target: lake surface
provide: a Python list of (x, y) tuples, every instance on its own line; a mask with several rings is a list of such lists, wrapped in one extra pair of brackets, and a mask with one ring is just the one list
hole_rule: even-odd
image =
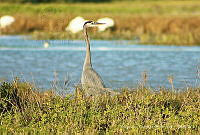
[[(91, 43), (92, 59), (93, 67), (101, 76), (107, 86), (112, 88), (133, 87), (137, 87), (138, 83), (141, 82), (141, 74), (146, 72), (148, 76), (148, 86), (158, 88), (162, 86), (166, 87), (170, 87), (168, 79), (169, 76), (173, 76), (174, 84), (174, 88), (184, 88), (188, 86), (199, 86), (198, 69), (200, 65), (200, 47), (195, 46), (191, 47), (165, 46), (137, 45), (127, 41), (109, 41), (93, 40)], [(85, 42), (81, 40), (48, 40), (49, 44), (49, 48), (45, 48), (43, 44), (47, 40), (28, 40), (27, 37), (19, 36), (0, 36), (0, 78), (3, 79), (11, 80), (15, 77), (19, 77), (25, 80), (35, 83), (38, 87), (46, 89), (47, 88), (57, 87), (59, 89), (64, 88), (64, 82), (68, 82), (70, 88), (72, 87), (80, 82), (80, 78), (85, 55)]]

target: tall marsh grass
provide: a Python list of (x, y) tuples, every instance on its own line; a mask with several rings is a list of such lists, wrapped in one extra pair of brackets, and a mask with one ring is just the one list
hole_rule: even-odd
[(130, 89), (124, 88), (119, 95), (115, 96), (104, 95), (97, 97), (84, 97), (80, 92), (79, 95), (68, 95), (62, 97), (51, 92), (40, 92), (29, 83), (16, 80), (12, 82), (1, 82), (0, 87), (0, 133), (13, 134), (33, 134), (31, 133), (38, 134), (85, 134), (122, 134), (126, 133), (131, 134), (197, 134), (200, 130), (200, 88), (189, 88), (186, 90), (179, 92), (175, 92), (162, 88), (158, 91), (143, 87), (139, 87), (136, 89)]

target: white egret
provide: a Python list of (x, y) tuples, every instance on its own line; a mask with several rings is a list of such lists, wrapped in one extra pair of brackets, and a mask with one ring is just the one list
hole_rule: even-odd
[(96, 21), (100, 23), (102, 22), (106, 22), (106, 24), (104, 25), (99, 25), (98, 27), (98, 31), (101, 32), (105, 31), (107, 28), (110, 28), (114, 26), (115, 24), (113, 19), (112, 18), (104, 17), (106, 18), (101, 18)]
[(10, 25), (15, 22), (15, 18), (11, 16), (5, 15), (7, 16), (2, 16), (0, 19), (0, 28), (4, 28)]
[(76, 17), (70, 21), (69, 25), (67, 26), (65, 30), (68, 31), (72, 32), (73, 33), (77, 33), (83, 30), (83, 26), (86, 20), (82, 17), (78, 16), (79, 17)]

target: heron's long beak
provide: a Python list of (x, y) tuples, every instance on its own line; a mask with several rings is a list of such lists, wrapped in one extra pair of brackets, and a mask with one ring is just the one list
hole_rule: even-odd
[(102, 25), (107, 23), (103, 23), (95, 22), (95, 25)]

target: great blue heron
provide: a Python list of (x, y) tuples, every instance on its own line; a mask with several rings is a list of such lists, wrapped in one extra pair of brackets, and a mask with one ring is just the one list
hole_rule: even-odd
[(112, 94), (114, 92), (106, 88), (105, 87), (104, 83), (99, 74), (92, 68), (91, 57), (90, 47), (90, 43), (87, 31), (88, 27), (96, 27), (96, 26), (104, 24), (105, 23), (100, 23), (92, 21), (88, 21), (84, 23), (83, 28), (83, 32), (85, 37), (86, 45), (86, 54), (84, 63), (83, 68), (81, 80), (82, 88), (84, 88), (85, 89), (87, 93), (85, 94), (94, 95), (103, 93), (108, 92)]

